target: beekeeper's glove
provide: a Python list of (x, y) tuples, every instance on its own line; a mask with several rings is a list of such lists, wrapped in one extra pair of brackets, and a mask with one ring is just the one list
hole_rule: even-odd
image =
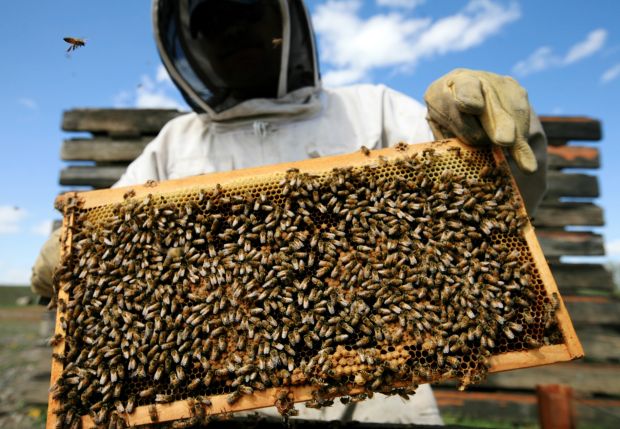
[(491, 143), (508, 148), (519, 169), (526, 173), (534, 173), (537, 169), (537, 160), (528, 142), (530, 127), (530, 106), (527, 93), (513, 78), (492, 73), (465, 69), (456, 69), (432, 83), (427, 90), (424, 97), (428, 108), (427, 118), (435, 138), (440, 139), (455, 137), (470, 145), (478, 145)]

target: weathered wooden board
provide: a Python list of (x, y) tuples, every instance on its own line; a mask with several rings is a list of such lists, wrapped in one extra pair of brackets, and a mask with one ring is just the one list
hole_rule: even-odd
[[(130, 132), (130, 134), (140, 134), (157, 133), (167, 121), (186, 112), (170, 109), (75, 109), (64, 111), (62, 129), (66, 131), (89, 131), (99, 133), (108, 132), (112, 134), (120, 132)], [(600, 140), (602, 135), (600, 121), (587, 117), (577, 116), (573, 117), (567, 116), (543, 116), (539, 117), (548, 138), (554, 140)]]
[(82, 139), (70, 139), (64, 141), (61, 150), (61, 159), (67, 161), (80, 161), (85, 160), (99, 162), (122, 162), (129, 163), (139, 156), (146, 145), (152, 140), (152, 136), (129, 139), (116, 139), (104, 138)]
[(549, 171), (547, 175), (548, 185), (547, 195), (559, 197), (580, 197), (595, 198), (599, 196), (599, 192), (598, 177), (585, 174), (570, 174), (554, 171)]
[(596, 141), (602, 138), (601, 124), (600, 121), (587, 117), (579, 116), (544, 116), (539, 116), (542, 123), (544, 131), (549, 139), (580, 140), (585, 140)]
[(172, 109), (75, 109), (64, 112), (62, 126), (63, 131), (84, 131), (96, 133), (103, 133), (111, 135), (119, 135), (135, 136), (147, 134), (154, 134), (158, 133), (165, 123), (184, 112)]
[(504, 425), (508, 422), (518, 427), (533, 425), (537, 422), (538, 416), (536, 397), (534, 393), (490, 392), (484, 392), (467, 390), (461, 392), (455, 391), (453, 387), (439, 386), (434, 389), (434, 395), (441, 414), (444, 420), (479, 420)]
[(70, 166), (61, 170), (59, 183), (63, 186), (92, 186), (95, 188), (106, 188), (111, 186), (119, 179), (126, 169), (126, 166)]
[(600, 256), (605, 255), (603, 239), (602, 235), (589, 232), (558, 231), (537, 229), (536, 234), (546, 257), (573, 256)]
[(549, 146), (548, 148), (548, 166), (550, 169), (573, 168), (600, 168), (600, 156), (598, 148), (579, 146)]
[(551, 263), (550, 266), (554, 277), (563, 295), (569, 295), (578, 293), (584, 291), (605, 292), (609, 293), (613, 291), (614, 287), (612, 276), (610, 272), (601, 264), (579, 264), (557, 263)]
[(620, 300), (611, 298), (599, 297), (584, 297), (568, 296), (563, 299), (574, 324), (580, 326), (599, 325), (620, 326)]
[(564, 202), (560, 202), (555, 204), (547, 204), (543, 203), (536, 212), (533, 223), (537, 227), (553, 227), (576, 226), (600, 226), (604, 225), (603, 210), (600, 206), (590, 203)]
[(607, 326), (577, 326), (576, 330), (584, 348), (585, 356), (585, 360), (589, 362), (607, 362), (620, 363), (620, 326), (613, 327)]
[(579, 394), (600, 394), (620, 396), (620, 365), (565, 363), (559, 363), (544, 367), (530, 368), (517, 371), (512, 371), (490, 374), (483, 386), (488, 387), (521, 390), (533, 390), (537, 384), (566, 384), (572, 386)]
[[(535, 393), (507, 392), (456, 391), (449, 389), (435, 388), (434, 394), (444, 420), (457, 421), (478, 420), (494, 422), (499, 427), (506, 427), (507, 422), (516, 427), (538, 427), (538, 416), (537, 399)], [(573, 403), (578, 427), (591, 427), (610, 428), (617, 427), (619, 419), (617, 412), (620, 407), (620, 400), (616, 399), (592, 398), (577, 397)]]

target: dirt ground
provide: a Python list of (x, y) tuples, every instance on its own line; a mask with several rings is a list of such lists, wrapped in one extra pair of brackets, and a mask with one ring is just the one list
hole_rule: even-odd
[(51, 320), (47, 315), (48, 311), (42, 306), (29, 306), (25, 307), (0, 307), (0, 428), (7, 429), (13, 429), (44, 428), (47, 409), (47, 395), (50, 377), (51, 351), (45, 340), (51, 335)]

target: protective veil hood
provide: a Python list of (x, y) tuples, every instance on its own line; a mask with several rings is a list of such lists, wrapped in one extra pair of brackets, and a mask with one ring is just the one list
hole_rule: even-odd
[[(316, 93), (320, 86), (318, 66), (314, 36), (308, 11), (302, 0), (153, 0), (152, 16), (157, 47), (164, 66), (190, 106), (198, 113), (208, 113), (210, 117), (226, 119), (230, 117), (251, 116), (251, 109), (234, 108), (245, 102), (264, 105), (270, 100), (277, 111), (283, 109), (282, 103), (298, 103)], [(277, 64), (266, 64), (274, 69), (271, 95), (263, 96), (244, 95), (231, 89), (215, 70), (213, 54), (204, 49), (196, 27), (201, 25), (201, 32), (218, 31), (217, 15), (195, 13), (203, 6), (203, 11), (213, 6), (221, 6), (226, 2), (239, 10), (239, 20), (250, 19), (254, 22), (263, 18), (259, 12), (251, 16), (252, 11), (267, 7), (279, 10), (277, 21), (281, 20), (281, 28), (276, 29), (281, 38), (272, 39), (279, 54), (272, 55), (273, 59), (266, 55), (264, 61), (280, 62)]]

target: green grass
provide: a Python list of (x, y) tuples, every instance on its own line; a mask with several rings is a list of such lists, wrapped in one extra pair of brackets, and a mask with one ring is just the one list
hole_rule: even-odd
[(0, 285), (0, 307), (17, 307), (16, 301), (19, 297), (26, 296), (31, 297), (35, 303), (38, 298), (31, 290), (29, 286), (16, 286)]
[(475, 419), (471, 418), (465, 418), (449, 415), (442, 413), (442, 417), (446, 425), (454, 425), (466, 427), (481, 428), (504, 429), (536, 429), (540, 427), (536, 422), (528, 423), (499, 422), (492, 420)]

